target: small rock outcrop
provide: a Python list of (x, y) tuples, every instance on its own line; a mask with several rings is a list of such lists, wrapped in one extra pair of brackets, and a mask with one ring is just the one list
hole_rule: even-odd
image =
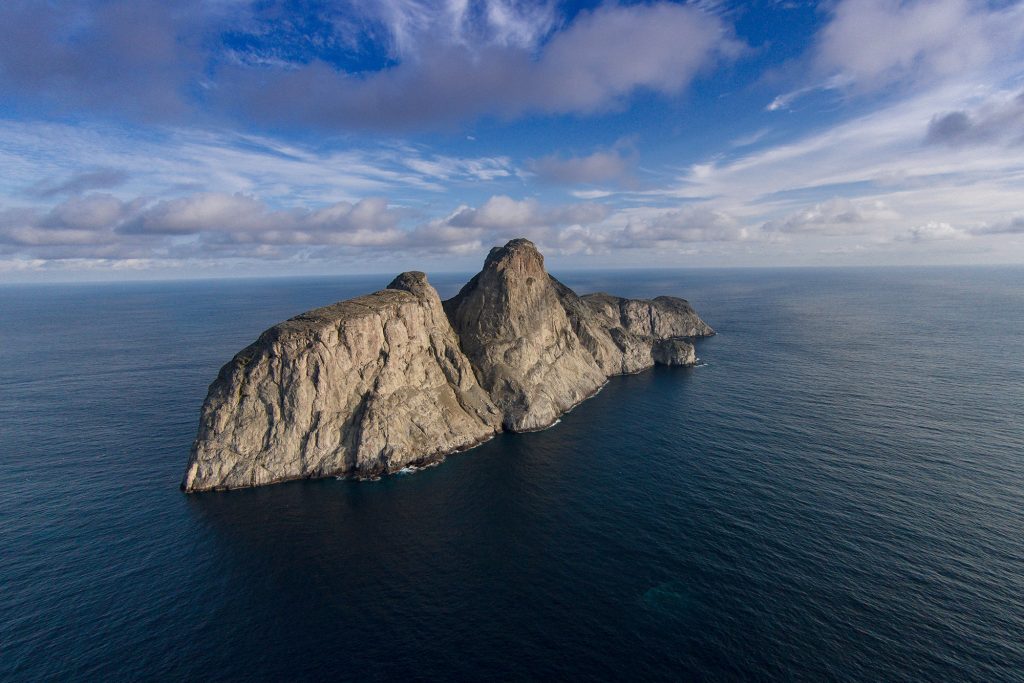
[(669, 297), (635, 301), (603, 294), (578, 295), (545, 272), (542, 256), (531, 242), (520, 238), (490, 252), (483, 268), (455, 297), (443, 303), (422, 272), (401, 273), (385, 290), (311, 311), (272, 327), (223, 367), (209, 390), (182, 486), (187, 491), (249, 487), (293, 479), (338, 476), (374, 477), (412, 465), (425, 464), (485, 441), (501, 430), (524, 431), (547, 427), (565, 412), (596, 392), (611, 375), (637, 372), (655, 365), (694, 365), (695, 351), (688, 338), (715, 334), (685, 300)]

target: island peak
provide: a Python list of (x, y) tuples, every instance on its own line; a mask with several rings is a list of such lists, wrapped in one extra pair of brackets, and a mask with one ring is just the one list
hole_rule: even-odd
[(651, 300), (627, 299), (602, 293), (580, 296), (545, 272), (543, 257), (531, 240), (516, 239), (490, 251), (481, 270), (452, 298), (443, 302), (422, 271), (401, 273), (382, 291), (306, 312), (271, 328), (224, 366), (210, 387), (182, 486), (187, 491), (240, 488), (294, 479), (333, 476), (375, 477), (412, 465), (429, 463), (487, 440), (500, 431), (526, 431), (544, 428), (601, 388), (609, 376), (640, 371), (655, 365), (693, 365), (696, 357), (689, 338), (715, 334), (684, 299), (664, 296)]

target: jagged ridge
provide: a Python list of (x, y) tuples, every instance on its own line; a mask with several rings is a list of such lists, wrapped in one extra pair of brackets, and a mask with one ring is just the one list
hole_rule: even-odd
[(669, 297), (638, 301), (598, 293), (581, 297), (545, 272), (542, 256), (531, 242), (520, 238), (490, 252), (481, 271), (454, 297), (443, 303), (423, 273), (402, 273), (385, 290), (308, 312), (272, 327), (223, 367), (207, 395), (182, 487), (186, 491), (248, 487), (299, 478), (350, 475), (370, 477), (429, 462), (489, 439), (499, 430), (522, 431), (542, 428), (597, 391), (610, 375), (637, 372), (655, 364), (686, 365), (694, 363), (694, 348), (685, 338), (714, 334), (685, 300)]

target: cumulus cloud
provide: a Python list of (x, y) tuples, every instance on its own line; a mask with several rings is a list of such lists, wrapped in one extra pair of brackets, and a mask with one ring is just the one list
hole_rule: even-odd
[(551, 253), (572, 254), (595, 254), (617, 249), (658, 249), (694, 243), (747, 241), (755, 236), (733, 216), (709, 207), (690, 206), (677, 209), (633, 209), (615, 212), (605, 204), (589, 203), (545, 206), (533, 199), (516, 200), (506, 196), (494, 196), (478, 207), (461, 207), (443, 219), (419, 226), (409, 235), (413, 241), (435, 240), (450, 245), (459, 245), (466, 250), (500, 243), (516, 236), (527, 236)]
[(103, 193), (69, 198), (46, 210), (19, 208), (0, 209), (0, 253), (18, 252), (24, 257), (56, 259), (95, 258), (165, 259), (200, 253), (209, 258), (286, 258), (304, 250), (323, 251), (330, 248), (409, 250), (462, 254), (524, 234), (550, 244), (558, 244), (562, 228), (590, 226), (602, 222), (611, 213), (607, 206), (589, 203), (546, 206), (531, 198), (519, 200), (496, 195), (476, 207), (461, 206), (443, 218), (408, 225), (413, 217), (408, 210), (396, 208), (380, 197), (370, 197), (354, 202), (338, 202), (318, 208), (273, 208), (260, 198), (244, 194), (198, 193), (156, 202), (146, 198), (125, 201)]
[(661, 3), (628, 7), (608, 6), (579, 14), (567, 27), (552, 34), (542, 45), (526, 46), (492, 43), (481, 46), (431, 42), (420, 47), (415, 56), (388, 69), (357, 75), (341, 71), (321, 60), (287, 70), (238, 67), (226, 70), (218, 95), (225, 106), (254, 115), (264, 121), (298, 123), (332, 128), (347, 127), (381, 128), (449, 124), (486, 114), (512, 119), (528, 112), (555, 113), (591, 113), (612, 107), (640, 89), (668, 95), (678, 94), (701, 70), (718, 60), (736, 55), (741, 48), (722, 21), (691, 7)]
[(70, 198), (43, 212), (32, 209), (8, 209), (0, 213), (0, 243), (18, 247), (118, 245), (127, 255), (151, 257), (179, 237), (198, 237), (206, 246), (221, 245), (378, 246), (401, 245), (406, 233), (396, 226), (401, 214), (382, 198), (367, 198), (354, 203), (338, 202), (319, 209), (274, 210), (257, 198), (239, 194), (201, 193), (170, 200), (154, 202), (143, 198), (125, 202), (110, 195), (96, 194)]
[(592, 203), (574, 204), (551, 207), (545, 207), (533, 198), (518, 200), (501, 194), (490, 198), (477, 208), (465, 206), (459, 208), (443, 221), (449, 226), (467, 228), (480, 228), (497, 232), (546, 228), (574, 224), (589, 224), (599, 222), (608, 216), (610, 210), (606, 205)]
[(288, 215), (277, 215), (269, 210), (264, 203), (252, 197), (241, 194), (204, 193), (170, 200), (161, 201), (122, 226), (117, 231), (128, 234), (148, 234), (189, 235), (204, 231), (266, 230)]
[[(497, 194), (476, 207), (462, 205), (444, 217), (423, 223), (410, 230), (403, 241), (405, 245), (420, 248), (426, 247), (454, 254), (476, 253), (488, 246), (499, 244), (516, 237), (528, 237), (552, 253), (579, 253), (587, 250), (598, 240), (601, 231), (597, 228), (613, 214), (611, 208), (603, 204), (585, 203), (545, 206), (533, 198), (517, 199)], [(588, 236), (584, 244), (578, 238), (580, 234)]]
[[(612, 107), (640, 89), (670, 95), (679, 93), (703, 68), (736, 55), (742, 48), (722, 19), (692, 7), (663, 2), (629, 7), (609, 5), (581, 12), (567, 22), (551, 4), (491, 0), (479, 3), (406, 0), (321, 6), (305, 20), (281, 24), (272, 5), (260, 3), (213, 3), (200, 0), (111, 2), (58, 0), (48, 3), (14, 0), (0, 4), (0, 85), (16, 100), (164, 120), (228, 112), (239, 118), (264, 123), (314, 125), (329, 128), (382, 128), (446, 125), (489, 114), (512, 119), (527, 112), (589, 113)], [(358, 61), (367, 44), (386, 45), (391, 58), (375, 64)]]
[(366, 198), (355, 203), (339, 202), (317, 210), (300, 209), (273, 210), (259, 199), (242, 194), (203, 193), (171, 200), (160, 201), (117, 227), (117, 231), (124, 234), (177, 235), (207, 234), (216, 235), (217, 239), (240, 243), (283, 244), (334, 244), (360, 246), (393, 244), (401, 239), (401, 232), (396, 227), (400, 214), (389, 206), (385, 198)]
[(751, 236), (751, 232), (734, 217), (722, 211), (706, 207), (690, 206), (675, 210), (659, 212), (652, 216), (630, 219), (627, 225), (615, 238), (616, 245), (629, 248), (648, 247), (662, 243), (714, 242), (728, 242), (748, 240)]
[(915, 242), (923, 242), (939, 240), (963, 239), (969, 236), (967, 232), (954, 226), (947, 222), (931, 221), (924, 224), (912, 227), (903, 238)]
[(863, 200), (855, 201), (844, 198), (834, 198), (794, 212), (783, 219), (766, 222), (763, 227), (764, 231), (796, 234), (800, 233), (828, 235), (841, 235), (858, 234), (876, 230), (879, 226), (900, 218), (899, 214), (891, 209), (883, 200)]
[(111, 243), (117, 241), (111, 229), (142, 208), (142, 201), (124, 202), (108, 194), (95, 194), (82, 197), (72, 197), (43, 212), (33, 209), (17, 208), (0, 211), (0, 242), (12, 245), (32, 246), (47, 245), (86, 245)]
[(92, 194), (81, 197), (73, 197), (60, 203), (50, 210), (40, 221), (40, 225), (49, 229), (72, 228), (91, 230), (100, 230), (116, 224), (139, 209), (141, 202), (125, 202), (109, 194)]

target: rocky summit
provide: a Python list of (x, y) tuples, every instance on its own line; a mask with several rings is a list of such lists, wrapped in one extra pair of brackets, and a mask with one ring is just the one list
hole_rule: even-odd
[(185, 491), (242, 488), (295, 479), (334, 476), (376, 477), (412, 465), (424, 465), (485, 441), (500, 431), (527, 431), (549, 427), (558, 417), (596, 392), (611, 375), (639, 372), (655, 364), (692, 366), (696, 360), (691, 338), (715, 334), (684, 299), (664, 296), (651, 300), (625, 299), (601, 293), (580, 296), (545, 272), (543, 257), (530, 240), (517, 239), (490, 251), (482, 270), (453, 298), (443, 303), (422, 272), (403, 273), (382, 291), (307, 312), (270, 328), (223, 367), (208, 391), (182, 486)]

